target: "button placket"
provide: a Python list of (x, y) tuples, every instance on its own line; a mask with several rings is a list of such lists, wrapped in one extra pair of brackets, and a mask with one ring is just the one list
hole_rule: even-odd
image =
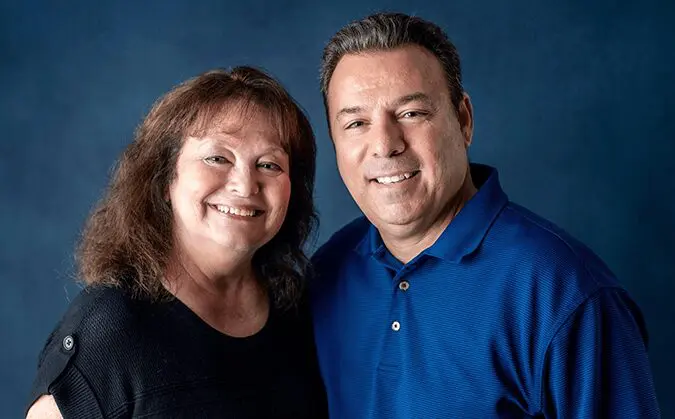
[[(395, 279), (398, 283), (397, 288), (402, 292), (406, 292), (410, 287), (410, 283), (406, 280), (402, 279), (403, 276), (407, 274), (410, 270), (409, 266), (405, 266), (397, 274)], [(401, 324), (399, 320), (394, 320), (391, 324), (391, 329), (393, 332), (397, 332), (401, 329)], [(406, 298), (401, 296), (400, 298)], [(394, 298), (396, 300), (399, 298)], [(399, 300), (399, 305), (401, 302)]]

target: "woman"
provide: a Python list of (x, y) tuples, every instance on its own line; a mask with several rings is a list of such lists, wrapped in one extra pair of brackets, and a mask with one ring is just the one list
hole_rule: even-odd
[(79, 271), (87, 286), (73, 302), (47, 342), (41, 354), (28, 417), (146, 417), (311, 418), (325, 416), (325, 398), (315, 359), (309, 319), (301, 296), (308, 262), (301, 248), (317, 221), (312, 200), (315, 165), (315, 140), (307, 118), (280, 84), (257, 69), (240, 67), (228, 72), (216, 69), (177, 86), (158, 101), (136, 132), (135, 140), (123, 154), (107, 192), (86, 225), (78, 252)]

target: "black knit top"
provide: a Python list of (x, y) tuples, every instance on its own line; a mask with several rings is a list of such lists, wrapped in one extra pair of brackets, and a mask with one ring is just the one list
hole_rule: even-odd
[(325, 395), (317, 367), (309, 320), (304, 309), (281, 312), (271, 308), (268, 321), (261, 331), (251, 337), (235, 338), (224, 335), (209, 326), (177, 299), (162, 304), (132, 299), (119, 289), (98, 287), (84, 290), (72, 303), (64, 316), (50, 336), (39, 358), (38, 370), (29, 401), (32, 405), (42, 394), (52, 394), (64, 418), (236, 418), (320, 418), (326, 416)]

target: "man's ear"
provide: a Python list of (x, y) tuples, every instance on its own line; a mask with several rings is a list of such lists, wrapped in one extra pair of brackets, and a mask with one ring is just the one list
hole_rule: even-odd
[(467, 148), (471, 145), (472, 141), (474, 125), (473, 113), (473, 109), (471, 101), (469, 95), (465, 92), (463, 92), (462, 98), (459, 104), (458, 113), (458, 118), (461, 130), (464, 137), (464, 143)]

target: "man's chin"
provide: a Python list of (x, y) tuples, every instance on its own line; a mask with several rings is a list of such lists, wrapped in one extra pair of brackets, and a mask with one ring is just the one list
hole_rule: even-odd
[(408, 210), (392, 211), (374, 211), (366, 217), (379, 229), (386, 229), (390, 228), (397, 229), (413, 225), (422, 218), (418, 211), (413, 211), (409, 209)]

